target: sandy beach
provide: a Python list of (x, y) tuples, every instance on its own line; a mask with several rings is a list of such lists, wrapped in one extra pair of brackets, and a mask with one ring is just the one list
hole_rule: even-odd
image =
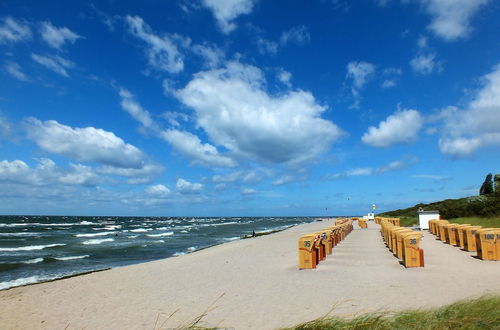
[(379, 232), (379, 226), (370, 221), (368, 229), (361, 229), (355, 224), (355, 229), (315, 270), (297, 270), (297, 240), (301, 235), (333, 225), (330, 220), (297, 226), (275, 234), (232, 242), (182, 256), (94, 273), (61, 280), (0, 291), (0, 322), (3, 329), (154, 329), (157, 318), (161, 324), (173, 313), (163, 327), (175, 327), (188, 322), (200, 315), (212, 304), (214, 308), (203, 318), (201, 325), (243, 329), (271, 329), (292, 325), (317, 318), (326, 314), (349, 316), (364, 312), (438, 306), (463, 298), (474, 297), (489, 293), (500, 294), (500, 263), (476, 259), (473, 254), (443, 243), (425, 230), (422, 245), (425, 255), (425, 268), (405, 269), (385, 246)]

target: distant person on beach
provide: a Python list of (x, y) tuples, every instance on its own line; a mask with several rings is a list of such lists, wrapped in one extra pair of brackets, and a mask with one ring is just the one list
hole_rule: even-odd
[(256, 235), (255, 230), (254, 232), (253, 230), (252, 237), (256, 237)]

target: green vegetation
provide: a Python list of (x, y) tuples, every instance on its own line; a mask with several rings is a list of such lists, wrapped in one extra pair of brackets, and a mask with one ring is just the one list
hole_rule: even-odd
[(404, 227), (413, 226), (413, 225), (417, 225), (419, 220), (418, 221), (418, 216), (398, 216), (400, 219), (400, 225)]
[(500, 329), (500, 296), (486, 296), (477, 299), (460, 301), (437, 309), (427, 309), (409, 310), (396, 313), (376, 313), (366, 314), (350, 319), (346, 319), (335, 317), (325, 317), (299, 325), (289, 329), (300, 330), (322, 330), (326, 329), (359, 330), (375, 329), (380, 330), (423, 329), (433, 330), (464, 329)]
[(409, 208), (386, 212), (379, 214), (380, 216), (393, 217), (402, 217), (413, 218), (417, 216), (419, 207), (425, 210), (438, 210), (442, 219), (446, 219), (448, 220), (456, 218), (467, 217), (487, 218), (496, 217), (500, 217), (500, 195), (491, 194), (489, 195), (485, 195), (469, 197), (457, 199), (449, 199), (437, 202), (426, 204), (421, 203)]
[(473, 217), (464, 217), (460, 218), (456, 218), (451, 220), (448, 220), (452, 223), (464, 224), (468, 224), (477, 226), (481, 226), (485, 228), (500, 228), (500, 217), (485, 218)]

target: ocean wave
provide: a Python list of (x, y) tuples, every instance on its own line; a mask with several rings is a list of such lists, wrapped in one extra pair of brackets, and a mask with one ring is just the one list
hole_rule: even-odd
[(156, 228), (156, 230), (167, 230), (170, 228), (168, 227), (158, 227), (160, 228)]
[(83, 225), (95, 225), (93, 224), (95, 223), (86, 221), (82, 221), (78, 224)]
[(139, 236), (137, 235), (132, 235), (128, 236), (125, 236), (130, 239), (136, 238)]
[(27, 237), (43, 235), (43, 233), (35, 232), (17, 232), (15, 233), (0, 233), (0, 237)]
[(191, 248), (190, 246), (187, 250), (187, 251), (192, 252), (196, 251), (197, 247), (193, 246)]
[(111, 242), (115, 240), (112, 238), (107, 238), (105, 239), (93, 239), (82, 242), (83, 245), (97, 245), (106, 242)]
[(168, 232), (159, 234), (149, 234), (145, 236), (152, 237), (158, 237), (171, 236), (175, 233), (171, 231), (172, 232)]
[(39, 263), (44, 261), (44, 258), (37, 258), (29, 260), (25, 261), (20, 262), (22, 263), (27, 264), (32, 264)]
[(148, 228), (141, 228), (137, 229), (130, 230), (130, 232), (132, 232), (136, 233), (143, 232), (152, 231), (154, 229)]
[(98, 232), (100, 233), (83, 234), (76, 234), (75, 237), (91, 237), (102, 236), (113, 235), (117, 233), (115, 232)]
[(30, 284), (38, 283), (39, 282), (54, 279), (58, 277), (35, 276), (29, 276), (31, 277), (21, 278), (14, 280), (2, 282), (0, 282), (0, 290), (8, 289), (8, 288), (25, 285)]
[(81, 256), (77, 256), (61, 257), (55, 257), (53, 258), (57, 260), (64, 261), (73, 260), (86, 258), (90, 256), (91, 255), (83, 255)]
[(163, 240), (157, 240), (153, 241), (153, 243), (165, 243), (165, 241)]
[(112, 230), (110, 231), (114, 230), (119, 229), (123, 226), (119, 225), (110, 225), (106, 226), (102, 229), (107, 230)]
[(177, 256), (186, 255), (186, 252), (176, 252), (172, 255), (176, 257)]
[(50, 248), (59, 246), (63, 246), (67, 244), (50, 244), (48, 245), (38, 245), (28, 246), (13, 248), (0, 248), (0, 252), (9, 252), (22, 251), (41, 250), (46, 248)]
[(232, 241), (239, 240), (240, 238), (238, 235), (237, 237), (225, 238), (222, 240), (227, 242)]
[(0, 224), (0, 227), (25, 227), (29, 226), (44, 227), (51, 227), (55, 226), (64, 227), (74, 226), (89, 225), (93, 225), (93, 223), (84, 223), (80, 222), (78, 223), (18, 223)]

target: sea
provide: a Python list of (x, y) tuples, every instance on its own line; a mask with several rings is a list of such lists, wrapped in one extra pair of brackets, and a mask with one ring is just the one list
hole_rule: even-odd
[(240, 239), (255, 232), (262, 233), (285, 229), (295, 225), (316, 221), (316, 217), (92, 217), (66, 216), (0, 216), (0, 290), (18, 286), (47, 281), (89, 272), (178, 256), (219, 244)]

